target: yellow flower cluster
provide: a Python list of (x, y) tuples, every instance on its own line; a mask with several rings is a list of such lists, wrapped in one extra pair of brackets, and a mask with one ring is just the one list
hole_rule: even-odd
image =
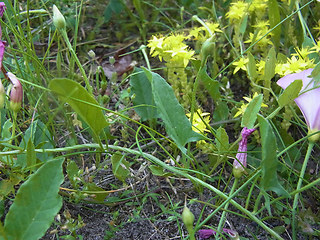
[(163, 60), (162, 59), (167, 62), (173, 61), (178, 62), (183, 62), (184, 67), (186, 67), (193, 56), (195, 52), (188, 47), (183, 41), (187, 38), (182, 34), (172, 34), (167, 37), (164, 37), (160, 36), (159, 38), (155, 36), (150, 40), (147, 46), (150, 48), (150, 52), (152, 57), (158, 56), (160, 60), (161, 61)]

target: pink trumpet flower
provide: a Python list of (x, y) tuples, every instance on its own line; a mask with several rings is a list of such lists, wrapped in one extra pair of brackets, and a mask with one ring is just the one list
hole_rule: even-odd
[(244, 127), (241, 133), (242, 134), (242, 138), (239, 144), (238, 153), (236, 154), (236, 158), (233, 163), (233, 173), (236, 178), (240, 178), (245, 171), (244, 167), (245, 168), (247, 165), (247, 141), (248, 137), (257, 129), (249, 129), (245, 127)]
[[(302, 80), (303, 86), (300, 92), (301, 94), (294, 100), (301, 111), (305, 119), (306, 123), (308, 127), (308, 134), (316, 132), (320, 130), (320, 90), (319, 85), (320, 87), (319, 81), (318, 83), (310, 76), (313, 70), (314, 69), (308, 69), (298, 73), (290, 74), (278, 80), (277, 84), (285, 90), (293, 81), (298, 80)], [(320, 138), (320, 134), (315, 134), (308, 139), (311, 141), (316, 141)]]

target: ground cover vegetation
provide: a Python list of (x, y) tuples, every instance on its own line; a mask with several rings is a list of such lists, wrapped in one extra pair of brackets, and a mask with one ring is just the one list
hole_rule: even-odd
[(320, 195), (319, 183), (320, 93), (319, 83), (320, 79), (319, 55), (320, 49), (320, 5), (319, 1), (270, 0), (222, 1), (174, 0), (44, 1), (5, 1), (0, 3), (0, 63), (1, 71), (0, 94), (0, 240), (62, 239), (320, 239), (319, 221)]

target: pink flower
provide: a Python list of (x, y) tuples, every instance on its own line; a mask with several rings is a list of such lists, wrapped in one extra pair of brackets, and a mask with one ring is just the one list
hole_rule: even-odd
[[(303, 86), (299, 96), (294, 100), (301, 111), (304, 117), (308, 127), (310, 133), (315, 132), (320, 130), (320, 92), (319, 83), (316, 83), (312, 77), (310, 76), (313, 70), (314, 69), (308, 69), (298, 73), (290, 74), (278, 80), (277, 84), (285, 90), (293, 81), (301, 79), (303, 83)], [(318, 134), (313, 136), (318, 138)]]
[(23, 97), (23, 90), (22, 86), (20, 82), (14, 74), (10, 72), (8, 72), (7, 75), (13, 85), (10, 94), (10, 106), (12, 110), (17, 111), (20, 109)]
[(244, 127), (241, 133), (242, 134), (242, 138), (239, 144), (238, 153), (236, 154), (236, 158), (233, 163), (233, 172), (234, 176), (238, 178), (242, 176), (242, 175), (245, 171), (245, 169), (244, 169), (247, 165), (247, 141), (248, 137), (257, 129), (249, 129), (245, 127)]
[[(3, 54), (4, 56), (5, 46), (6, 42), (1, 40), (2, 36), (2, 32), (1, 25), (0, 26), (0, 70), (2, 66)], [(6, 8), (4, 2), (0, 2), (0, 17), (2, 17), (4, 12)]]

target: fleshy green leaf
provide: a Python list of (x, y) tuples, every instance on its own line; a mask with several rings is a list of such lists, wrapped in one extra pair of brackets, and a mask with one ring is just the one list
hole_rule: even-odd
[(63, 159), (56, 159), (47, 162), (42, 166), (25, 182), (21, 186), (16, 195), (14, 202), (10, 208), (5, 220), (5, 232), (8, 240), (14, 240), (18, 239), (29, 240), (38, 239), (42, 237), (51, 224), (62, 205), (62, 200), (58, 193), (59, 187), (62, 183), (64, 179), (62, 171), (62, 167)]
[(186, 143), (203, 139), (202, 135), (197, 133), (192, 130), (192, 127), (190, 122), (186, 116), (184, 110), (177, 100), (171, 87), (161, 76), (146, 69), (144, 69), (148, 77), (151, 82), (152, 87), (152, 91), (156, 106), (161, 118), (164, 122), (167, 133), (174, 141), (182, 152), (186, 154), (186, 150), (184, 147)]
[(247, 127), (248, 129), (252, 129), (254, 126), (255, 122), (257, 118), (257, 115), (261, 107), (263, 96), (264, 95), (260, 94), (259, 95), (252, 99), (248, 105), (243, 115), (242, 121), (241, 124), (242, 127)]
[(279, 195), (283, 195), (288, 197), (290, 195), (286, 191), (280, 184), (278, 181), (277, 172), (278, 161), (277, 156), (277, 147), (276, 138), (270, 125), (268, 121), (261, 116), (258, 117), (260, 129), (261, 140), (262, 150), (262, 157), (261, 166), (262, 172), (261, 187), (266, 191), (270, 190), (275, 192)]
[(292, 101), (299, 96), (300, 91), (303, 85), (303, 84), (302, 80), (296, 80), (293, 82), (287, 87), (279, 98), (278, 101), (280, 107), (282, 107), (286, 105)]
[(111, 158), (112, 168), (113, 173), (115, 177), (119, 179), (121, 181), (125, 181), (125, 180), (129, 175), (130, 173), (128, 169), (129, 165), (129, 163), (125, 160), (125, 156), (120, 153), (121, 152), (117, 152), (113, 154)]
[(78, 83), (70, 79), (62, 78), (60, 79), (54, 79), (50, 81), (49, 87), (52, 91), (58, 94), (60, 98), (63, 102), (67, 102), (73, 109), (91, 128), (95, 135), (94, 137), (98, 136), (102, 129), (108, 125), (103, 113), (99, 106), (98, 102), (87, 92), (87, 90)]
[[(133, 103), (135, 107), (135, 110), (139, 116), (140, 116), (142, 121), (151, 120), (157, 118), (157, 109), (154, 102), (152, 93), (152, 89), (151, 84), (143, 70), (139, 68), (136, 68), (133, 73), (130, 81), (131, 89), (132, 93), (136, 95), (133, 99)], [(139, 105), (143, 105), (144, 106), (139, 106)]]
[(199, 77), (203, 83), (206, 89), (209, 93), (213, 100), (217, 101), (218, 100), (221, 98), (221, 95), (219, 91), (219, 82), (216, 80), (214, 80), (210, 77), (209, 76), (206, 71), (206, 67), (202, 67), (204, 68), (201, 68), (198, 74), (199, 74), (198, 78)]

